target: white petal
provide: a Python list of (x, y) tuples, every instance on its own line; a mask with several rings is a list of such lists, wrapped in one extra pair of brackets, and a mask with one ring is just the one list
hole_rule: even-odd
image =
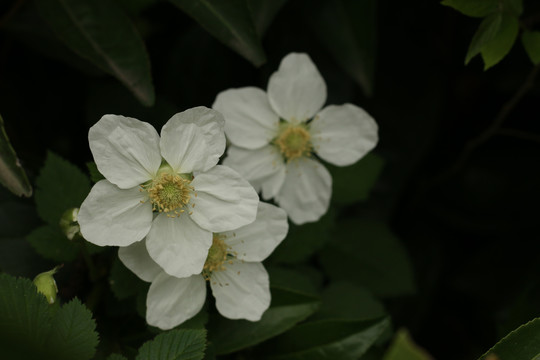
[(269, 287), (269, 277), (263, 265), (257, 262), (253, 263), (245, 263), (240, 261), (236, 261), (231, 264), (227, 264), (226, 270), (212, 273), (210, 281), (212, 292), (216, 300), (216, 307), (220, 314), (230, 319), (246, 319), (252, 321), (258, 321), (269, 306), (271, 298)]
[(146, 318), (148, 324), (158, 327), (163, 330), (168, 330), (180, 324), (196, 315), (200, 311), (204, 304), (206, 296), (206, 286), (205, 281), (202, 275), (196, 275), (186, 278), (175, 278), (162, 271), (155, 279), (152, 283), (148, 291), (146, 305), (147, 305)]
[(326, 100), (326, 85), (320, 73), (308, 55), (300, 53), (291, 53), (282, 60), (278, 71), (272, 74), (269, 80), (268, 87), (268, 94), (270, 103), (274, 110), (285, 120), (292, 122), (303, 122), (313, 117), (324, 104)]
[(159, 149), (159, 136), (157, 132), (150, 124), (131, 118), (115, 115), (104, 115), (89, 131), (89, 145), (98, 169), (110, 182), (123, 189), (131, 188), (147, 181), (154, 177), (161, 163), (161, 157)]
[(118, 255), (123, 264), (142, 280), (148, 282), (152, 282), (158, 274), (162, 272), (163, 270), (150, 256), (146, 247), (146, 240), (142, 240), (125, 247), (120, 247), (118, 250)]
[(216, 165), (225, 149), (224, 120), (223, 116), (215, 110), (200, 106), (176, 114), (162, 127), (160, 147), (162, 155), (172, 168), (179, 173), (190, 173), (194, 171), (205, 171)]
[(95, 184), (81, 206), (78, 215), (78, 220), (82, 234), (86, 240), (100, 246), (127, 246), (144, 238), (148, 233), (152, 223), (152, 206), (146, 198), (146, 193), (139, 191), (138, 187), (127, 189), (120, 189), (106, 180), (102, 180)]
[(321, 216), (325, 214), (328, 208), (331, 195), (332, 178), (327, 169), (317, 161), (306, 158), (299, 158), (288, 163), (286, 179), (279, 193), (276, 197), (276, 201), (287, 213), (293, 222), (298, 225), (308, 222), (313, 222), (318, 220)]
[(267, 203), (259, 202), (257, 216), (256, 220), (252, 223), (233, 231), (222, 233), (225, 237), (225, 242), (235, 252), (238, 259), (246, 261), (253, 261), (260, 262), (267, 258), (281, 242), (285, 237), (288, 231), (288, 224), (286, 212), (280, 208)]
[(260, 149), (254, 150), (248, 150), (233, 146), (229, 147), (227, 155), (223, 162), (224, 165), (228, 166), (237, 171), (250, 182), (257, 192), (262, 191), (262, 197), (266, 200), (272, 198), (277, 194), (283, 183), (285, 178), (285, 163), (278, 149), (271, 144)]
[(191, 199), (192, 212), (190, 212), (192, 218), (197, 224), (203, 228), (213, 232), (220, 232), (235, 229), (250, 223), (255, 220), (259, 199), (257, 194), (251, 185), (235, 171), (225, 166), (218, 165), (206, 172), (198, 174), (195, 176), (191, 184), (194, 187), (197, 197), (192, 196)]
[(310, 131), (315, 151), (322, 159), (339, 166), (351, 165), (360, 159), (376, 146), (378, 139), (378, 127), (373, 118), (366, 112), (362, 109), (352, 104), (345, 104), (340, 106), (328, 106), (318, 113), (310, 124)]
[(245, 87), (245, 88), (225, 90), (218, 95), (212, 107), (223, 114), (225, 121), (225, 132), (229, 140), (234, 144), (241, 147), (249, 149), (255, 149), (267, 145), (277, 134), (279, 127), (279, 116), (274, 112), (269, 103), (267, 95), (263, 90), (253, 87)]
[(196, 274), (200, 274), (207, 256), (210, 247), (212, 243), (212, 233), (199, 227), (185, 212), (176, 218), (170, 218), (165, 214), (161, 214), (155, 218), (150, 231), (147, 236), (146, 242), (146, 246), (151, 258), (169, 274), (178, 277), (186, 277)]

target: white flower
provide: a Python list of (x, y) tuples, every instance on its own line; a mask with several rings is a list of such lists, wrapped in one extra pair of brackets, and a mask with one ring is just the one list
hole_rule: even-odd
[(241, 173), (262, 195), (265, 200), (272, 198), (288, 213), (292, 221), (297, 224), (316, 221), (327, 211), (331, 194), (331, 176), (325, 167), (311, 155), (315, 154), (327, 162), (340, 166), (353, 164), (374, 148), (378, 140), (378, 128), (373, 118), (362, 109), (352, 104), (337, 106), (331, 105), (320, 110), (326, 100), (326, 84), (308, 55), (292, 53), (283, 58), (278, 71), (272, 74), (269, 80), (267, 93), (258, 88), (250, 87), (226, 90), (218, 95), (212, 107), (223, 113), (226, 120), (225, 133), (232, 144), (224, 163)]
[(287, 215), (283, 210), (275, 206), (260, 202), (258, 208), (257, 217), (254, 222), (233, 231), (218, 233), (213, 235), (213, 243), (201, 274), (183, 278), (171, 276), (165, 272), (154, 262), (141, 242), (119, 249), (119, 257), (125, 265), (143, 280), (152, 283), (147, 294), (147, 308), (146, 317), (149, 324), (165, 330), (173, 328), (197, 314), (203, 306), (206, 298), (205, 278), (209, 283), (216, 301), (216, 307), (223, 316), (232, 319), (245, 319), (257, 322), (269, 306), (271, 299), (268, 274), (261, 263), (277, 246), (285, 237), (288, 230)]
[(182, 277), (200, 273), (212, 242), (212, 233), (239, 227), (250, 223), (255, 219), (258, 201), (258, 196), (249, 183), (233, 170), (225, 166), (216, 165), (225, 148), (222, 115), (212, 109), (197, 107), (175, 115), (162, 127), (161, 138), (150, 124), (131, 118), (114, 115), (105, 115), (89, 130), (89, 142), (97, 167), (106, 179), (96, 183), (81, 206), (78, 216), (81, 232), (85, 239), (97, 245), (127, 246), (146, 238), (145, 244), (152, 259), (171, 275)]

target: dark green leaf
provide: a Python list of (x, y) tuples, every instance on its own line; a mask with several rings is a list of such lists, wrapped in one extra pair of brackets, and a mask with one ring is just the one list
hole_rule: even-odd
[(518, 17), (522, 14), (523, 10), (523, 0), (502, 0), (502, 5), (504, 10), (508, 12), (512, 15), (516, 17)]
[(415, 289), (412, 266), (406, 251), (401, 244), (399, 240), (384, 223), (365, 220), (351, 220), (342, 222), (333, 232), (333, 240), (319, 255), (321, 262), (329, 277), (335, 281), (346, 280), (360, 286), (364, 286), (377, 296), (384, 297), (400, 296), (414, 293)]
[(108, 358), (107, 356), (107, 360), (128, 360), (127, 358), (122, 355), (118, 354), (111, 354), (111, 356), (110, 354)]
[(272, 288), (277, 288), (291, 292), (299, 293), (311, 296), (318, 296), (318, 291), (311, 278), (304, 273), (296, 270), (273, 266), (267, 266), (267, 271), (268, 271)]
[(499, 12), (490, 15), (485, 18), (481, 23), (478, 29), (474, 35), (470, 44), (465, 60), (465, 64), (468, 64), (471, 59), (475, 56), (480, 53), (483, 47), (489, 42), (494, 39), (499, 31), (502, 21), (503, 14)]
[(499, 29), (494, 38), (487, 42), (481, 49), (481, 54), (485, 65), (484, 70), (486, 70), (499, 62), (508, 54), (515, 42), (519, 31), (519, 23), (516, 17), (503, 13), (502, 20)]
[(244, 320), (230, 320), (220, 317), (217, 320), (214, 324), (210, 323), (211, 339), (215, 346), (217, 355), (230, 353), (255, 345), (280, 334), (288, 330), (299, 322), (304, 320), (316, 311), (319, 305), (319, 301), (315, 298), (296, 294), (274, 288), (272, 288), (272, 305), (263, 315), (260, 321), (256, 322), (252, 322)]
[(36, 229), (29, 234), (26, 239), (40, 255), (48, 259), (58, 262), (68, 262), (74, 260), (77, 256), (79, 252), (79, 248), (77, 243), (69, 239), (56, 227), (50, 225), (46, 225)]
[(90, 191), (90, 182), (84, 173), (76, 167), (52, 152), (48, 152), (46, 161), (36, 182), (37, 187), (35, 196), (38, 213), (42, 219), (54, 226), (58, 225), (61, 217), (66, 210), (70, 208), (79, 207)]
[(92, 318), (92, 314), (78, 299), (74, 299), (57, 311), (52, 322), (51, 334), (47, 344), (49, 348), (58, 349), (56, 358), (68, 360), (74, 359), (81, 360), (86, 360), (92, 358), (95, 352), (98, 341), (98, 335), (95, 331), (96, 324)]
[(261, 37), (266, 31), (272, 22), (274, 18), (279, 11), (288, 0), (248, 0), (249, 8), (253, 17), (255, 27), (258, 33)]
[(206, 345), (206, 330), (188, 330), (180, 329), (178, 330), (172, 330), (161, 334), (157, 336), (152, 340), (147, 342), (141, 346), (136, 360), (199, 360), (203, 358)]
[(42, 16), (66, 45), (79, 55), (115, 77), (120, 81), (144, 104), (150, 106), (154, 103), (155, 97), (151, 76), (149, 59), (143, 42), (129, 18), (113, 1), (105, 0), (42, 0), (36, 3)]
[(212, 35), (251, 62), (256, 66), (262, 65), (266, 60), (263, 48), (252, 20), (251, 13), (245, 0), (231, 0), (227, 1), (217, 0), (168, 0), (194, 19)]
[(334, 59), (358, 84), (367, 96), (372, 95), (375, 69), (376, 51), (376, 41), (377, 27), (375, 22), (377, 1), (373, 0), (321, 0), (312, 2), (319, 5), (313, 8), (313, 16), (310, 16), (312, 27), (315, 33)]
[(331, 165), (326, 165), (333, 176), (333, 191), (332, 200), (341, 204), (350, 204), (359, 201), (363, 201), (367, 200), (372, 189), (376, 183), (381, 173), (385, 163), (383, 158), (373, 153), (369, 153), (359, 161), (351, 166), (343, 167), (339, 167)]
[(505, 360), (538, 360), (540, 357), (540, 317), (533, 320), (513, 331), (501, 340), (485, 354), (479, 358), (479, 360), (490, 359), (489, 355), (495, 355), (498, 359)]
[(390, 347), (384, 356), (383, 360), (432, 360), (431, 356), (413, 342), (407, 330), (401, 328), (397, 333)]
[(521, 39), (524, 47), (530, 59), (534, 65), (540, 64), (540, 31), (523, 31)]
[(329, 359), (356, 360), (366, 352), (379, 338), (389, 326), (389, 319), (362, 321), (341, 321), (327, 320), (304, 323), (277, 338), (268, 345), (272, 347), (270, 358), (278, 360), (308, 360)]
[(96, 183), (101, 180), (105, 179), (105, 178), (99, 171), (95, 162), (87, 162), (86, 165), (88, 170), (90, 174), (90, 178), (93, 183)]
[(451, 7), (460, 12), (468, 16), (475, 17), (484, 17), (498, 9), (498, 0), (443, 0), (441, 4)]
[(30, 197), (32, 194), (32, 189), (25, 172), (20, 163), (6, 133), (2, 117), (0, 115), (0, 183), (7, 188), (13, 193), (18, 196), (23, 196)]
[(125, 299), (131, 296), (134, 296), (141, 292), (146, 294), (149, 284), (138, 278), (135, 274), (125, 267), (123, 263), (116, 257), (112, 265), (109, 280), (110, 287), (115, 296), (120, 300)]

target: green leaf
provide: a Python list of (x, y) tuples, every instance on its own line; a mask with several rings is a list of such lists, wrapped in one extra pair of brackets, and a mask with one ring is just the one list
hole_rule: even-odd
[(211, 34), (223, 43), (231, 48), (258, 67), (264, 63), (266, 59), (261, 43), (251, 17), (251, 13), (245, 0), (168, 0), (194, 19)]
[(351, 204), (359, 201), (363, 201), (367, 200), (373, 187), (376, 183), (384, 167), (385, 162), (383, 158), (373, 153), (369, 153), (359, 161), (351, 166), (339, 167), (328, 164), (327, 166), (332, 175), (333, 181), (333, 191), (332, 200), (340, 204)]
[(105, 179), (105, 178), (99, 171), (95, 162), (87, 162), (86, 165), (89, 172), (91, 181), (94, 183), (96, 183), (101, 180)]
[(144, 104), (148, 106), (154, 105), (155, 96), (151, 76), (149, 58), (145, 48), (144, 43), (128, 16), (113, 1), (105, 0), (42, 0), (37, 3), (41, 15), (64, 43), (77, 54), (91, 62), (104, 71), (114, 76), (121, 82)]
[(502, 5), (504, 10), (508, 12), (512, 15), (516, 17), (518, 17), (522, 14), (523, 10), (523, 0), (502, 0)]
[(115, 256), (111, 269), (109, 280), (110, 287), (115, 296), (120, 300), (126, 299), (126, 298), (137, 295), (138, 293), (143, 292), (146, 294), (149, 284), (140, 279), (132, 272)]
[(509, 52), (515, 43), (519, 29), (519, 22), (516, 17), (503, 13), (501, 23), (499, 29), (494, 38), (487, 42), (481, 49), (481, 54), (485, 64), (484, 71), (501, 61)]
[(248, 0), (248, 5), (252, 15), (254, 24), (256, 28), (257, 32), (261, 37), (266, 31), (279, 11), (288, 0)]
[(493, 12), (497, 10), (498, 6), (498, 0), (443, 0), (441, 4), (451, 7), (467, 16), (476, 17), (484, 17)]
[(349, 220), (342, 222), (333, 232), (333, 241), (321, 251), (319, 258), (329, 278), (335, 281), (347, 280), (354, 284), (365, 287), (378, 297), (392, 297), (412, 294), (415, 290), (412, 265), (406, 251), (398, 239), (384, 223), (366, 220)]
[(310, 16), (312, 28), (322, 44), (348, 75), (352, 77), (366, 95), (371, 97), (373, 90), (376, 56), (376, 38), (377, 33), (376, 18), (377, 0), (320, 0), (313, 2), (313, 15)]
[(413, 342), (407, 330), (401, 328), (397, 333), (391, 345), (385, 354), (382, 360), (432, 360), (431, 356)]
[(36, 181), (37, 188), (35, 196), (38, 213), (42, 219), (52, 225), (57, 226), (63, 213), (70, 208), (79, 207), (90, 191), (90, 182), (84, 173), (76, 167), (52, 152), (48, 152), (44, 167)]
[(271, 306), (263, 315), (260, 321), (254, 322), (243, 320), (230, 320), (220, 317), (214, 323), (210, 323), (209, 329), (211, 336), (211, 340), (214, 344), (218, 355), (231, 353), (257, 344), (280, 334), (290, 329), (299, 322), (304, 320), (316, 311), (319, 305), (318, 299), (313, 297), (301, 295), (281, 290), (276, 288), (272, 288), (272, 302)]
[(206, 345), (206, 330), (188, 330), (180, 329), (178, 330), (172, 330), (161, 334), (157, 336), (152, 340), (147, 342), (141, 346), (136, 360), (199, 360), (203, 358)]
[(112, 354), (107, 357), (107, 360), (128, 360), (127, 358), (122, 355), (118, 354)]
[(3, 118), (0, 115), (0, 183), (17, 196), (21, 196), (30, 197), (32, 194), (32, 189), (25, 172), (20, 163), (5, 131)]
[(492, 360), (489, 355), (495, 355), (497, 359), (506, 360), (538, 360), (540, 357), (540, 318), (536, 318), (511, 332), (494, 346), (487, 352), (478, 359), (481, 360)]
[(540, 64), (540, 31), (523, 31), (521, 39), (524, 47), (530, 59), (534, 65)]
[(304, 273), (304, 272), (286, 268), (273, 266), (266, 266), (270, 279), (271, 287), (291, 292), (293, 292), (309, 296), (318, 296), (318, 291), (311, 278)]
[(277, 360), (307, 360), (330, 359), (355, 360), (362, 356), (379, 338), (389, 326), (389, 320), (385, 318), (376, 320), (360, 321), (346, 321), (324, 320), (305, 323), (296, 327), (272, 341), (268, 346), (275, 350), (269, 350), (271, 354), (269, 358)]
[(73, 261), (77, 256), (79, 252), (78, 244), (70, 240), (56, 227), (49, 225), (42, 226), (32, 231), (26, 238), (29, 243), (30, 243), (37, 253), (46, 258), (58, 262), (66, 262)]
[(92, 318), (92, 314), (77, 298), (64, 305), (56, 314), (51, 325), (51, 335), (47, 343), (50, 348), (62, 350), (57, 352), (61, 355), (56, 358), (68, 360), (73, 359), (84, 360), (91, 359), (94, 355), (98, 341), (98, 335), (95, 331), (96, 326), (95, 322)]
[(480, 53), (483, 47), (495, 37), (498, 32), (501, 25), (503, 15), (499, 11), (486, 17), (481, 23), (478, 29), (474, 35), (470, 44), (465, 60), (465, 64), (468, 64), (471, 59), (475, 56)]

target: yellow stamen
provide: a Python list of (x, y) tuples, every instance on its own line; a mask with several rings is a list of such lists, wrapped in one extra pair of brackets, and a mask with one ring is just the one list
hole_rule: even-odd
[(194, 188), (190, 185), (191, 180), (185, 178), (178, 174), (167, 172), (159, 174), (150, 184), (148, 184), (145, 188), (149, 195), (149, 199), (152, 204), (154, 211), (167, 213), (167, 217), (178, 217), (184, 211), (183, 207), (187, 206), (190, 200)]
[(277, 146), (287, 162), (303, 156), (310, 156), (313, 147), (311, 143), (311, 135), (304, 124), (296, 125), (285, 123), (277, 137), (273, 142)]

